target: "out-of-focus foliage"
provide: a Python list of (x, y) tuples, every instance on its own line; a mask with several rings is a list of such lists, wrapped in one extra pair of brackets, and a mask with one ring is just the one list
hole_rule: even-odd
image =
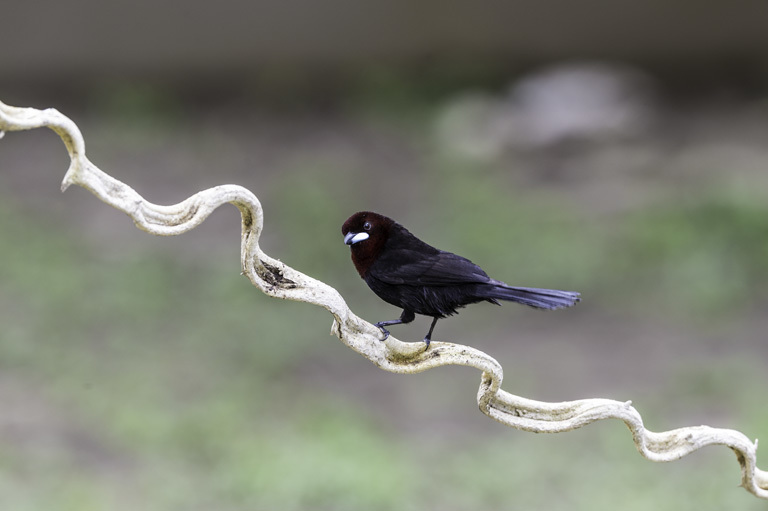
[[(655, 465), (638, 456), (621, 424), (599, 424), (567, 435), (533, 436), (498, 427), (475, 410), (476, 375), (444, 370), (411, 377), (385, 375), (327, 335), (331, 316), (306, 305), (267, 299), (238, 274), (237, 226), (201, 228), (178, 239), (151, 239), (84, 193), (69, 190), (51, 217), (32, 207), (47, 190), (6, 175), (35, 155), (28, 152), (0, 166), (0, 406), (0, 508), (17, 510), (326, 509), (675, 509), (759, 509), (764, 505), (738, 488), (738, 468), (728, 451), (711, 449), (674, 464)], [(474, 259), (493, 276), (513, 284), (574, 289), (583, 292), (585, 301), (573, 310), (544, 314), (522, 308), (478, 305), (440, 324), (438, 339), (478, 344), (504, 364), (507, 390), (555, 399), (598, 396), (631, 399), (655, 430), (699, 423), (737, 428), (756, 438), (768, 436), (768, 415), (764, 414), (765, 346), (760, 340), (768, 261), (768, 203), (760, 188), (735, 194), (728, 169), (688, 180), (698, 186), (687, 189), (660, 135), (646, 133), (631, 141), (561, 141), (550, 147), (523, 148), (514, 139), (483, 159), (452, 151), (438, 135), (448, 88), (434, 88), (437, 101), (397, 76), (372, 75), (351, 98), (332, 107), (259, 110), (251, 105), (210, 111), (180, 104), (166, 91), (131, 87), (98, 92), (83, 128), (92, 158), (159, 202), (184, 199), (181, 192), (232, 180), (252, 189), (265, 205), (264, 248), (272, 255), (339, 288), (358, 313), (375, 322), (399, 313), (376, 299), (354, 272), (338, 229), (349, 213), (370, 208), (395, 217), (424, 240)], [(0, 143), (0, 155), (23, 142), (28, 134), (9, 134)], [(57, 169), (45, 168), (33, 180), (55, 189)], [(398, 329), (398, 338), (415, 339), (424, 332), (417, 326)], [(613, 166), (638, 159), (653, 170)], [(129, 245), (101, 242), (132, 235)]]

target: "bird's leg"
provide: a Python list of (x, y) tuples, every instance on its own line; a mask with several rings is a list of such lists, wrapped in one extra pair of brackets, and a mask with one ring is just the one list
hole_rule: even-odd
[(429, 330), (427, 334), (423, 340), (426, 344), (428, 348), (429, 346), (431, 341), (431, 337), (436, 324), (439, 317), (434, 317)]
[(404, 309), (399, 319), (393, 320), (384, 321), (376, 323), (375, 326), (381, 330), (385, 337), (380, 341), (385, 341), (389, 337), (390, 333), (385, 327), (387, 326), (399, 324), (406, 324), (412, 322), (415, 318), (415, 314), (411, 311)]

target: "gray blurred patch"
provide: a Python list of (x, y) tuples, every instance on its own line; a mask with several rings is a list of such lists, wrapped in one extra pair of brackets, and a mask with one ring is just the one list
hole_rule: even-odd
[(510, 148), (540, 148), (554, 145), (567, 141), (600, 141), (633, 138), (647, 131), (655, 117), (653, 81), (649, 76), (636, 69), (624, 66), (598, 63), (577, 63), (549, 67), (526, 76), (511, 86), (507, 94), (499, 97), (477, 93), (464, 94), (449, 103), (436, 121), (436, 136), (440, 147), (474, 158), (494, 160)]

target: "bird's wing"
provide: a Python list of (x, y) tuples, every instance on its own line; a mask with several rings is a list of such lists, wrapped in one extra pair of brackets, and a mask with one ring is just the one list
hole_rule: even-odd
[(449, 252), (439, 251), (426, 255), (423, 251), (406, 248), (392, 250), (382, 255), (376, 263), (374, 269), (376, 278), (389, 284), (437, 286), (489, 282), (489, 278), (483, 270), (468, 259)]

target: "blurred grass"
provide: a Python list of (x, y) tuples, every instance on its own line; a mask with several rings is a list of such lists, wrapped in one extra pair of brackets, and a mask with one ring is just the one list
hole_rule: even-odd
[[(0, 218), (0, 234), (5, 241), (2, 252), (2, 323), (7, 326), (0, 336), (2, 374), (30, 382), (45, 382), (44, 397), (63, 409), (64, 421), (75, 419), (103, 444), (94, 466), (69, 466), (74, 460), (44, 456), (34, 462), (35, 482), (28, 482), (28, 492), (17, 490), (0, 494), (0, 509), (135, 509), (137, 502), (110, 502), (110, 498), (122, 498), (116, 481), (104, 481), (98, 471), (100, 464), (115, 465), (127, 473), (127, 485), (140, 487), (144, 509), (209, 509), (198, 501), (205, 494), (216, 509), (302, 509), (316, 505), (338, 509), (389, 509), (397, 503), (393, 488), (409, 489), (408, 471), (381, 433), (354, 409), (320, 393), (318, 403), (280, 374), (312, 348), (312, 340), (330, 327), (327, 313), (303, 314), (301, 323), (291, 319), (302, 305), (264, 299), (234, 268), (229, 271), (140, 256), (113, 264), (92, 259), (66, 237), (33, 224), (15, 222), (6, 211)], [(14, 453), (12, 444), (4, 454), (13, 473), (25, 452)], [(60, 487), (45, 488), (64, 469), (70, 474)]]
[(719, 196), (714, 193), (690, 202), (666, 204), (639, 213), (630, 218), (622, 236), (622, 243), (629, 257), (623, 258), (624, 272), (630, 285), (655, 284), (661, 305), (667, 308), (678, 303), (686, 312), (721, 318), (741, 310), (763, 310), (767, 297), (764, 290), (768, 281), (768, 207), (763, 198), (746, 196), (741, 199), (726, 193)]
[[(356, 401), (319, 388), (307, 388), (295, 375), (309, 361), (331, 358), (328, 313), (305, 305), (266, 299), (238, 274), (237, 261), (176, 259), (141, 248), (109, 261), (69, 231), (0, 200), (0, 371), (11, 400), (18, 394), (31, 413), (2, 426), (11, 440), (0, 443), (0, 509), (26, 510), (317, 509), (616, 509), (756, 509), (763, 504), (739, 489), (737, 463), (726, 449), (709, 449), (681, 462), (658, 466), (639, 458), (624, 427), (617, 423), (595, 425), (570, 435), (534, 436), (500, 428), (498, 434), (428, 442), (381, 427)], [(715, 190), (685, 202), (670, 199), (624, 215), (599, 218), (577, 207), (563, 189), (522, 190), (508, 172), (434, 157), (423, 175), (396, 178), (400, 187), (429, 190), (418, 204), (402, 210), (398, 220), (435, 245), (469, 255), (493, 274), (517, 284), (576, 288), (589, 298), (584, 307), (609, 307), (647, 321), (677, 321), (693, 329), (719, 321), (737, 322), (765, 305), (768, 206), (758, 197)], [(354, 168), (329, 161), (284, 173), (272, 184), (267, 228), (274, 243), (269, 253), (333, 285), (355, 279), (339, 237), (339, 224), (349, 213), (350, 198), (374, 198), (381, 189), (368, 176), (361, 182)], [(763, 402), (761, 389), (745, 388), (732, 375), (741, 370), (762, 382), (760, 363), (748, 369), (735, 357), (719, 367), (680, 367), (677, 402), (725, 402), (743, 419), (733, 426), (746, 432), (766, 431), (768, 415), (750, 404)], [(139, 91), (113, 106), (119, 117), (137, 101), (140, 112), (165, 98)], [(662, 399), (647, 411), (650, 429), (664, 423), (665, 404)], [(419, 99), (406, 94), (383, 106), (410, 110)], [(152, 130), (171, 130), (181, 114), (173, 107), (170, 121), (153, 124)], [(348, 294), (351, 303), (366, 292), (360, 285)], [(376, 204), (401, 209), (385, 196)], [(339, 374), (338, 379), (355, 386), (354, 376)], [(424, 110), (417, 110), (412, 118), (423, 123)], [(363, 116), (380, 116), (372, 107)]]

